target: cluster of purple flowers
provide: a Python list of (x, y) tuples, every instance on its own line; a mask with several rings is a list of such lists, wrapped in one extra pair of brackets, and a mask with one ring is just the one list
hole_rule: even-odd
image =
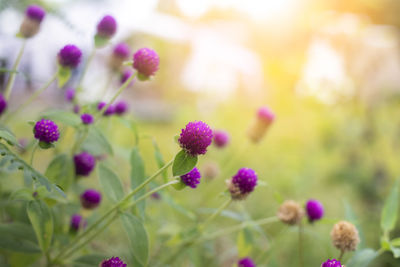
[[(118, 115), (122, 115), (126, 113), (129, 109), (129, 108), (128, 104), (124, 101), (120, 100), (122, 101), (118, 101), (115, 105), (109, 105), (105, 111), (104, 110), (103, 116), (109, 116), (114, 114)], [(108, 104), (105, 102), (100, 102), (97, 107), (98, 110), (100, 111), (104, 109), (104, 107)]]

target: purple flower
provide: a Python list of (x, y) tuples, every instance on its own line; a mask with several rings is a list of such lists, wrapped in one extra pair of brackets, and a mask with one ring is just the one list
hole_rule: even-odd
[(37, 5), (32, 5), (28, 6), (25, 12), (26, 16), (31, 19), (39, 22), (40, 23), (42, 21), (46, 14), (45, 10), (41, 7)]
[(97, 35), (108, 39), (112, 37), (116, 32), (117, 28), (117, 23), (113, 16), (107, 15), (100, 20), (100, 21), (97, 26)]
[(324, 210), (323, 206), (319, 201), (312, 199), (310, 199), (306, 204), (306, 210), (308, 218), (310, 222), (313, 222), (322, 218), (324, 214)]
[(120, 101), (116, 103), (115, 108), (115, 112), (117, 115), (121, 115), (125, 113), (126, 111), (127, 113), (128, 108), (129, 108), (127, 103), (124, 101)]
[(329, 260), (329, 259), (320, 265), (322, 266), (320, 267), (342, 267), (341, 262), (335, 259)]
[(213, 130), (213, 139), (214, 143), (217, 147), (222, 148), (226, 146), (229, 142), (229, 136), (227, 132), (219, 130), (215, 130), (214, 132)]
[(3, 95), (1, 93), (0, 96), (0, 115), (4, 113), (3, 112), (6, 110), (7, 106), (7, 102)]
[(42, 142), (48, 143), (52, 143), (58, 140), (59, 138), (59, 132), (58, 127), (53, 121), (45, 119), (42, 119), (35, 124), (34, 130), (34, 134), (35, 138)]
[(82, 123), (88, 125), (93, 123), (94, 119), (92, 115), (87, 113), (85, 113), (81, 115), (81, 119)]
[(100, 203), (102, 198), (101, 193), (96, 190), (92, 189), (87, 189), (80, 197), (81, 203), (84, 208), (88, 209), (92, 209), (97, 208)]
[(105, 260), (101, 263), (100, 267), (126, 267), (127, 265), (118, 257), (112, 257), (112, 258)]
[(265, 122), (270, 123), (275, 120), (275, 115), (269, 108), (265, 107), (260, 107), (257, 113), (258, 118), (265, 121)]
[(195, 121), (193, 122), (189, 122), (184, 129), (181, 130), (180, 139), (179, 137), (178, 141), (182, 149), (184, 149), (189, 155), (196, 156), (201, 154), (205, 154), (207, 151), (207, 147), (211, 144), (213, 135), (212, 131), (209, 126), (205, 123), (201, 121)]
[(87, 222), (83, 218), (82, 216), (78, 214), (75, 214), (71, 216), (70, 227), (72, 231), (78, 231), (78, 230), (83, 228), (86, 227)]
[(238, 267), (256, 267), (256, 266), (252, 259), (248, 257), (244, 258), (243, 258), (238, 261)]
[(257, 175), (254, 170), (253, 170), (249, 168), (242, 168), (238, 170), (237, 174), (232, 177), (232, 184), (238, 187), (240, 191), (241, 194), (247, 194), (252, 192), (257, 184)]
[(142, 48), (137, 51), (133, 56), (133, 68), (137, 70), (138, 72), (138, 78), (141, 80), (147, 80), (150, 76), (154, 75), (157, 70), (158, 70), (159, 64), (159, 57), (157, 53), (153, 50), (148, 48)]
[(96, 163), (95, 157), (86, 152), (83, 152), (74, 156), (75, 172), (78, 175), (84, 176), (88, 176), (94, 168)]
[(196, 188), (199, 183), (200, 183), (201, 175), (201, 174), (197, 168), (195, 167), (188, 173), (181, 176), (180, 177), (182, 182), (186, 185), (191, 187), (192, 188)]
[[(124, 70), (122, 74), (121, 75), (120, 81), (122, 85), (124, 83), (133, 75), (133, 71), (129, 69), (125, 69), (127, 70)], [(129, 85), (130, 87), (133, 83), (133, 79), (132, 81)]]
[(58, 61), (61, 66), (71, 68), (76, 68), (79, 64), (81, 60), (82, 53), (80, 49), (77, 46), (73, 45), (66, 45), (59, 51), (58, 56)]
[[(108, 109), (104, 111), (103, 116), (109, 116), (115, 113), (115, 107), (112, 105), (111, 105), (107, 108)], [(107, 104), (104, 102), (100, 102), (97, 107), (97, 108), (100, 112)]]
[(80, 111), (80, 106), (78, 105), (74, 105), (73, 110), (74, 113), (78, 114)]
[(121, 42), (114, 47), (113, 51), (113, 55), (117, 57), (121, 58), (125, 60), (125, 59), (129, 58), (130, 50), (129, 46), (125, 43)]
[(65, 92), (65, 100), (69, 102), (72, 102), (74, 100), (75, 96), (75, 89), (71, 88), (67, 88)]

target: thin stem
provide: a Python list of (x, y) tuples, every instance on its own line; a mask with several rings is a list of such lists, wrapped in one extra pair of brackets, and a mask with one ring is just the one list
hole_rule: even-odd
[(341, 250), (340, 253), (338, 260), (339, 261), (341, 262), (345, 253), (345, 251), (343, 250)]
[(33, 161), (35, 153), (38, 147), (38, 142), (36, 142), (33, 148), (30, 159), (30, 165), (33, 166)]
[(303, 229), (301, 221), (298, 226), (299, 236), (298, 244), (299, 246), (299, 265), (300, 267), (304, 267), (304, 263), (303, 250)]
[(83, 70), (78, 82), (77, 87), (77, 93), (81, 92), (82, 91), (81, 86), (83, 82), (85, 76), (87, 72), (89, 66), (94, 57), (96, 52), (96, 48), (93, 48), (86, 62), (85, 63)]
[(24, 39), (16, 59), (12, 68), (13, 72), (10, 73), (9, 79), (7, 83), (4, 95), (7, 101), (9, 99), (13, 86), (17, 72), (17, 69), (21, 60), (25, 47), (26, 43), (26, 39)]
[(111, 74), (109, 74), (107, 80), (103, 89), (102, 90), (102, 97), (103, 99), (106, 95), (113, 79), (113, 75), (111, 75), (115, 73), (114, 72)]
[(226, 202), (221, 205), (218, 209), (199, 226), (200, 231), (201, 231), (207, 227), (220, 213), (232, 202), (232, 198), (229, 198)]

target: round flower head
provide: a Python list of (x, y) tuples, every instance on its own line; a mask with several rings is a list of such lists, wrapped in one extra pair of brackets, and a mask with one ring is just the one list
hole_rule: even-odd
[(93, 115), (86, 113), (85, 113), (81, 115), (81, 119), (82, 123), (88, 125), (93, 123), (94, 121)]
[(229, 142), (229, 136), (227, 132), (219, 130), (215, 130), (213, 133), (213, 139), (214, 143), (217, 147), (222, 148), (226, 146)]
[(78, 114), (80, 111), (80, 106), (78, 105), (74, 105), (73, 110), (74, 113)]
[[(120, 82), (122, 84), (123, 84), (133, 75), (133, 71), (129, 69), (127, 69), (123, 71), (121, 75)], [(130, 86), (132, 85), (134, 80), (132, 80), (132, 82), (128, 85)]]
[(87, 223), (86, 220), (84, 220), (82, 216), (78, 214), (75, 214), (71, 216), (70, 227), (72, 231), (77, 231), (85, 227)]
[(42, 21), (46, 14), (45, 10), (41, 7), (37, 5), (31, 5), (29, 6), (28, 6), (25, 12), (26, 16), (31, 19), (40, 22)]
[(232, 179), (232, 183), (237, 186), (242, 194), (247, 194), (252, 192), (257, 184), (257, 175), (255, 171), (249, 168), (241, 168), (237, 173)]
[(343, 252), (350, 251), (354, 251), (359, 243), (361, 241), (360, 240), (357, 228), (351, 223), (346, 221), (341, 221), (334, 225), (330, 235), (334, 246), (338, 249)]
[(59, 138), (59, 132), (58, 127), (53, 121), (45, 119), (42, 119), (35, 124), (34, 130), (34, 134), (35, 138), (42, 142), (48, 143), (52, 143), (58, 140)]
[(184, 175), (180, 176), (182, 182), (186, 185), (192, 188), (196, 188), (197, 186), (200, 182), (201, 176), (201, 174), (197, 168), (195, 167), (188, 173)]
[(269, 108), (265, 107), (262, 107), (258, 109), (257, 115), (259, 119), (263, 120), (268, 123), (270, 123), (275, 120), (275, 115)]
[(120, 101), (116, 103), (115, 108), (115, 112), (117, 115), (121, 115), (127, 112), (129, 107), (128, 108), (128, 104), (124, 101)]
[(280, 220), (285, 223), (290, 225), (294, 225), (299, 223), (303, 217), (304, 216), (304, 212), (300, 205), (296, 202), (292, 200), (286, 200), (280, 207), (277, 215)]
[(127, 265), (118, 257), (112, 257), (112, 258), (105, 260), (101, 263), (100, 267), (126, 267)]
[(75, 96), (75, 90), (72, 88), (67, 88), (65, 92), (65, 100), (69, 102), (72, 102), (74, 100)]
[(256, 267), (256, 266), (252, 259), (248, 257), (244, 258), (243, 258), (238, 261), (238, 267)]
[(266, 107), (262, 107), (258, 110), (257, 114), (256, 119), (254, 119), (247, 132), (248, 137), (249, 137), (252, 142), (257, 143), (262, 140), (268, 129), (275, 119), (275, 115), (274, 114), (271, 110)]
[(130, 52), (130, 50), (129, 46), (125, 43), (121, 42), (114, 47), (113, 51), (113, 55), (117, 57), (121, 58), (125, 60), (129, 58)]
[(97, 35), (101, 37), (109, 39), (110, 38), (116, 33), (117, 27), (117, 23), (113, 16), (107, 15), (100, 20), (100, 21), (97, 26)]
[[(115, 107), (112, 105), (111, 105), (104, 111), (103, 116), (109, 116), (115, 113)], [(100, 102), (97, 107), (97, 108), (100, 112), (107, 104), (104, 102)]]
[(201, 121), (196, 121), (192, 122), (189, 122), (183, 130), (182, 128), (178, 141), (182, 149), (184, 149), (189, 155), (196, 156), (201, 154), (205, 154), (207, 151), (207, 147), (211, 144), (213, 135), (212, 131), (209, 126), (205, 123)]
[(90, 154), (86, 152), (83, 152), (74, 156), (75, 172), (78, 175), (84, 176), (88, 176), (94, 168), (96, 163), (95, 157)]
[(137, 70), (138, 74), (138, 79), (143, 80), (147, 80), (151, 76), (153, 76), (158, 69), (159, 65), (159, 57), (157, 53), (153, 50), (148, 48), (142, 48), (137, 51), (133, 56), (133, 68)]
[(306, 204), (306, 211), (308, 218), (310, 222), (313, 222), (322, 218), (324, 214), (324, 210), (323, 206), (319, 201), (311, 199)]
[(7, 102), (6, 100), (2, 94), (0, 94), (0, 115), (3, 114), (7, 107)]
[(93, 209), (97, 207), (100, 204), (101, 200), (101, 193), (93, 189), (87, 189), (80, 197), (81, 203), (84, 208), (89, 209)]
[(341, 262), (335, 259), (330, 260), (329, 258), (328, 260), (322, 263), (321, 266), (322, 267), (342, 267)]
[(79, 64), (81, 60), (82, 53), (80, 49), (77, 46), (73, 45), (66, 45), (59, 51), (58, 56), (58, 61), (61, 66), (71, 68), (76, 68)]

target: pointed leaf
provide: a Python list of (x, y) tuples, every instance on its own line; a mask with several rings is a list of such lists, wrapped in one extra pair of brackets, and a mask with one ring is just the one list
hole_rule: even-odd
[(183, 150), (181, 150), (175, 157), (172, 168), (173, 174), (175, 176), (180, 176), (185, 174), (189, 172), (196, 166), (197, 162), (197, 156), (192, 156), (188, 154)]
[(50, 208), (41, 200), (35, 200), (29, 202), (27, 206), (27, 213), (34, 230), (40, 247), (43, 252), (46, 252), (50, 246), (52, 239), (54, 226), (53, 223), (53, 219)]
[(346, 265), (346, 267), (367, 267), (379, 254), (378, 252), (372, 249), (368, 248), (367, 249), (363, 249), (356, 252)]
[(8, 224), (0, 224), (0, 249), (4, 249), (6, 250), (27, 253), (39, 253), (40, 249), (36, 241), (35, 233), (31, 226), (26, 224), (19, 223), (19, 222)]
[(61, 123), (66, 125), (75, 127), (81, 124), (81, 120), (78, 115), (72, 112), (70, 112), (62, 110), (50, 110), (45, 112), (40, 116), (43, 118), (49, 119), (54, 121), (58, 123)]
[(69, 186), (72, 184), (74, 176), (74, 166), (71, 158), (65, 154), (61, 154), (57, 156), (56, 156), (50, 163), (45, 173), (45, 176), (52, 182), (60, 186), (65, 190), (68, 190)]
[(96, 127), (90, 127), (89, 131), (88, 136), (84, 142), (83, 145), (83, 150), (84, 150), (94, 155), (110, 154), (111, 155), (113, 154), (113, 150), (111, 145), (107, 139), (100, 130)]
[[(134, 147), (131, 153), (130, 161), (131, 169), (130, 175), (131, 183), (131, 189), (134, 189), (145, 181), (146, 178), (145, 173), (145, 169), (144, 162), (140, 154), (139, 148), (138, 147)], [(144, 216), (145, 205), (146, 201), (141, 201), (136, 205), (142, 217), (143, 216)], [(145, 192), (145, 188), (143, 188), (143, 189), (136, 193), (134, 197), (136, 199), (142, 196)]]
[(381, 217), (381, 227), (384, 232), (388, 234), (390, 231), (394, 229), (397, 220), (398, 208), (398, 199), (399, 201), (398, 192), (398, 180), (397, 180), (385, 202), (382, 212)]
[(100, 184), (101, 184), (103, 191), (109, 199), (113, 201), (113, 202), (117, 202), (122, 199), (124, 194), (123, 189), (123, 187), (117, 175), (110, 169), (103, 164), (101, 163), (98, 168)]

